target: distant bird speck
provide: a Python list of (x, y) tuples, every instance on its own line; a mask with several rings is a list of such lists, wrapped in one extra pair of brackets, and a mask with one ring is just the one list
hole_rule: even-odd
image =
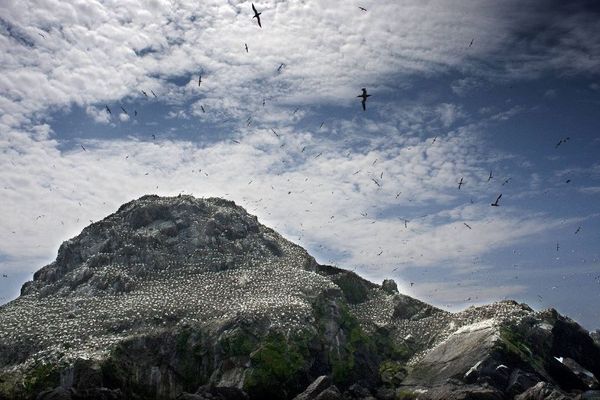
[(248, 54), (248, 46), (246, 42), (245, 44), (245, 49)]
[(85, 147), (82, 145), (80, 145), (83, 150), (83, 151), (87, 151)]
[(253, 3), (252, 2), (252, 7), (254, 14), (253, 18), (257, 18), (258, 25), (262, 28), (260, 16), (262, 13), (257, 11)]
[(362, 94), (356, 96), (362, 99), (361, 102), (363, 110), (364, 111), (366, 111), (366, 104), (367, 98), (371, 96), (372, 95), (367, 94), (367, 90), (366, 88), (362, 88)]
[(469, 45), (469, 48), (472, 47), (473, 43), (474, 43), (474, 39), (472, 39)]
[(472, 227), (468, 224), (467, 223), (463, 223), (468, 229), (472, 229)]
[(574, 234), (578, 234), (581, 230), (581, 226), (579, 226), (575, 232)]
[(112, 114), (112, 113), (109, 107), (107, 106), (109, 105), (105, 105), (105, 107), (106, 111), (110, 114)]
[(462, 177), (461, 178), (458, 184), (458, 189), (460, 190), (462, 185), (464, 185), (465, 184)]
[(367, 9), (361, 6), (357, 7), (364, 12), (368, 11), (367, 10)]
[(497, 198), (495, 202), (490, 205), (493, 206), (497, 207), (500, 205), (498, 204), (500, 199), (502, 196), (502, 194), (500, 194)]
[(492, 171), (491, 169), (487, 180), (489, 182), (493, 177)]

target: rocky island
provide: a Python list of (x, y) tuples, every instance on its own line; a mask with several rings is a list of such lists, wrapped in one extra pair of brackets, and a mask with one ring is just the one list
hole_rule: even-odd
[(537, 311), (511, 300), (450, 313), (399, 293), (392, 279), (376, 285), (347, 270), (317, 263), (306, 251), (265, 226), (233, 202), (217, 198), (145, 196), (121, 206), (117, 212), (85, 228), (78, 236), (61, 244), (55, 261), (36, 272), (33, 280), (23, 285), (20, 298), (0, 307), (0, 399), (320, 399), (520, 399), (600, 399), (600, 338), (554, 310)]

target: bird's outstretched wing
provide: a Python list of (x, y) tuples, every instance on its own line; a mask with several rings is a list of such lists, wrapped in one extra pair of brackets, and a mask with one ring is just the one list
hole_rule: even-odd
[(252, 4), (252, 8), (255, 14), (257, 13), (257, 11), (253, 3)]
[(260, 27), (262, 28), (260, 16), (257, 16), (257, 20), (259, 27)]

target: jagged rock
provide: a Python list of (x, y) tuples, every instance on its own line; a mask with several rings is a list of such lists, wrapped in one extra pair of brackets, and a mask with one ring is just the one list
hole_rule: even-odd
[(301, 393), (294, 398), (294, 400), (311, 400), (315, 398), (323, 391), (331, 386), (331, 378), (325, 375), (319, 377), (313, 382)]
[[(60, 246), (56, 260), (35, 272), (33, 281), (23, 285), (20, 298), (0, 307), (0, 399), (33, 399), (39, 396), (71, 396), (74, 400), (99, 398), (190, 399), (290, 399), (325, 374), (312, 398), (327, 399), (354, 399), (429, 398), (433, 399), (508, 398), (525, 391), (535, 394), (530, 386), (542, 380), (564, 391), (587, 389), (592, 381), (586, 370), (597, 378), (600, 372), (600, 349), (586, 330), (552, 310), (536, 312), (522, 303), (504, 301), (452, 314), (399, 293), (392, 279), (379, 286), (341, 268), (319, 264), (304, 249), (284, 239), (234, 203), (221, 199), (197, 199), (190, 196), (171, 197), (145, 196), (121, 206), (117, 212), (93, 224)], [(554, 356), (570, 361), (560, 364)]]
[(573, 396), (570, 396), (546, 382), (540, 382), (523, 393), (515, 397), (515, 400), (573, 400), (577, 397)]
[(344, 398), (339, 390), (335, 385), (331, 385), (331, 386), (321, 392), (315, 399), (316, 400), (341, 400)]
[(510, 376), (506, 390), (506, 392), (510, 397), (520, 394), (524, 392), (528, 389), (534, 386), (539, 382), (540, 382), (541, 378), (536, 375), (532, 373), (523, 371), (519, 368), (515, 368), (512, 372)]
[(591, 391), (587, 391), (581, 394), (581, 400), (600, 400), (600, 390), (589, 390)]
[(73, 392), (71, 389), (67, 389), (62, 387), (57, 388), (53, 389), (42, 392), (36, 396), (36, 400), (73, 400)]
[(390, 294), (395, 294), (399, 293), (396, 282), (392, 279), (385, 279), (382, 284), (382, 290)]

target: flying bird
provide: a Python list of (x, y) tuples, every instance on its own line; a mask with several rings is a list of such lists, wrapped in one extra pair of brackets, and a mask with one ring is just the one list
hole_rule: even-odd
[(253, 18), (257, 18), (258, 25), (262, 28), (260, 17), (260, 15), (263, 13), (259, 13), (256, 9), (253, 3), (252, 4), (252, 8), (254, 12), (254, 14)]
[(462, 223), (469, 229), (472, 229), (472, 227), (466, 223)]
[(458, 189), (460, 190), (462, 185), (464, 185), (463, 179), (462, 176), (458, 184)]
[(362, 98), (361, 102), (363, 110), (364, 111), (366, 111), (366, 104), (367, 98), (371, 96), (372, 95), (367, 94), (367, 90), (366, 88), (362, 88), (362, 94), (357, 96), (357, 97)]
[(432, 139), (432, 144), (434, 144), (436, 142), (437, 138), (437, 137), (438, 136), (434, 137), (433, 141)]
[(285, 67), (285, 64), (283, 63), (282, 62), (278, 68), (277, 67), (277, 72), (281, 72), (281, 69)]
[(280, 137), (280, 135), (272, 128), (271, 127), (272, 132), (276, 135), (274, 136)]
[(146, 93), (144, 90), (141, 90), (141, 91), (145, 97), (148, 97), (147, 91)]
[(581, 228), (581, 226), (579, 226), (575, 232), (575, 234), (578, 234), (580, 232)]
[(560, 140), (555, 146), (555, 148), (558, 148), (561, 144), (566, 143), (569, 139), (570, 141), (570, 137), (568, 137), (564, 138), (560, 139)]
[(200, 107), (203, 113), (205, 113), (205, 110), (202, 104)]
[(359, 9), (365, 12), (367, 11), (367, 9), (361, 6), (358, 6)]
[(315, 159), (321, 156), (322, 154), (322, 152), (321, 152), (313, 158), (315, 158)]
[(83, 150), (83, 151), (87, 151), (85, 147), (82, 145), (80, 145)]
[(154, 97), (159, 97), (151, 90), (150, 90)]
[(240, 142), (236, 140), (232, 139), (232, 143), (233, 142), (237, 144), (240, 144)]
[(505, 180), (502, 184), (503, 186), (508, 183), (509, 183), (509, 182), (512, 178), (509, 177), (509, 178)]
[(120, 107), (124, 113), (128, 115), (128, 113), (121, 105)]
[(497, 198), (494, 203), (491, 204), (491, 206), (493, 206), (498, 207), (499, 205), (498, 203), (500, 199), (502, 196), (502, 194), (500, 194)]
[(248, 46), (246, 42), (245, 44), (245, 49), (248, 54)]
[(155, 134), (152, 134), (152, 135), (153, 140), (157, 139), (156, 138)]
[(559, 244), (557, 241), (556, 246), (556, 250), (558, 253), (560, 246), (559, 248)]
[(469, 48), (472, 47), (474, 40), (475, 39), (472, 39), (469, 45)]
[(106, 110), (109, 114), (113, 114), (112, 113), (110, 109), (107, 105), (105, 105)]
[(323, 126), (325, 121), (323, 121), (320, 125), (319, 129), (321, 129)]
[(371, 178), (372, 181), (379, 187), (381, 187), (380, 183), (374, 178)]
[(200, 87), (202, 82), (201, 75), (199, 75), (198, 84), (199, 88)]

